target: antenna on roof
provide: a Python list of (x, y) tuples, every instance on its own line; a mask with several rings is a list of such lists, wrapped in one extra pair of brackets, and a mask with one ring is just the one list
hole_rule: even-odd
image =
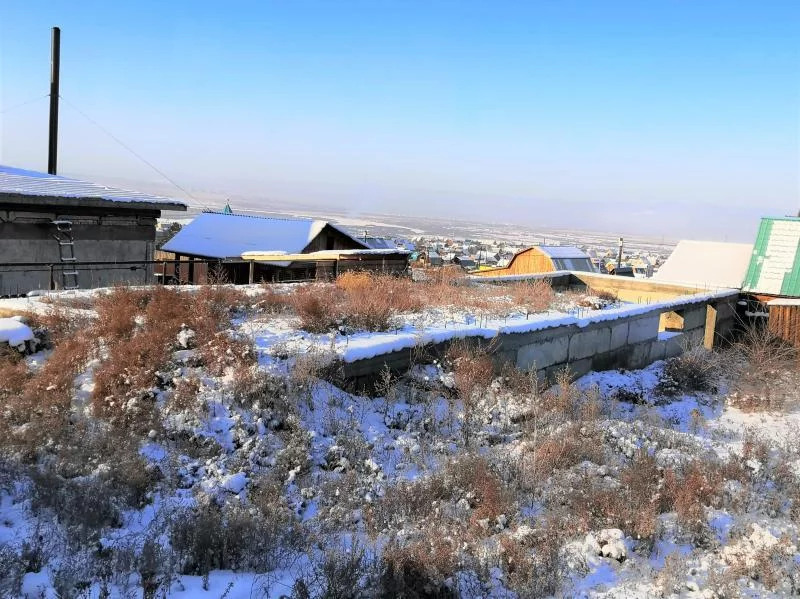
[(51, 71), (50, 94), (49, 129), (48, 158), (48, 173), (52, 175), (57, 175), (58, 124), (59, 94), (60, 66), (60, 27), (52, 27), (51, 55)]

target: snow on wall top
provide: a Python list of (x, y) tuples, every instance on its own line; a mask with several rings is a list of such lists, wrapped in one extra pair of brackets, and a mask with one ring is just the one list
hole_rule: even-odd
[(578, 248), (573, 246), (534, 246), (539, 250), (546, 254), (551, 258), (560, 259), (589, 259), (590, 257), (584, 252)]
[(743, 289), (748, 292), (791, 296), (795, 297), (800, 296), (800, 218), (786, 217), (782, 218), (762, 218), (755, 245), (744, 280)]
[(130, 203), (151, 204), (158, 209), (185, 210), (187, 206), (179, 201), (160, 196), (122, 189), (65, 177), (0, 165), (0, 195), (6, 195), (103, 200), (118, 203)]
[(239, 258), (244, 254), (250, 252), (265, 252), (273, 253), (280, 251), (290, 254), (300, 253), (321, 231), (327, 224), (363, 245), (344, 230), (321, 220), (277, 218), (207, 212), (199, 215), (184, 227), (163, 246), (163, 250), (177, 253), (217, 258)]
[(753, 249), (753, 244), (681, 240), (666, 261), (653, 276), (653, 280), (707, 288), (723, 287), (741, 289)]
[(738, 296), (738, 289), (726, 289), (712, 292), (684, 296), (650, 304), (623, 305), (617, 308), (590, 311), (587, 315), (579, 317), (558, 313), (545, 313), (533, 315), (526, 319), (500, 320), (488, 320), (484, 326), (477, 326), (468, 324), (384, 333), (361, 333), (348, 337), (344, 346), (335, 347), (342, 360), (349, 363), (425, 344), (436, 343), (468, 337), (480, 337), (491, 339), (501, 334), (526, 333), (541, 330), (572, 325), (582, 328), (594, 323), (616, 320), (622, 318), (639, 316), (653, 312), (663, 312), (691, 305), (728, 297), (734, 295)]

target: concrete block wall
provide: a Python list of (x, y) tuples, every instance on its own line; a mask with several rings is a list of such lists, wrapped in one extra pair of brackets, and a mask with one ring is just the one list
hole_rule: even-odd
[[(466, 338), (470, 342), (491, 348), (497, 372), (507, 363), (525, 371), (536, 370), (540, 380), (552, 381), (566, 368), (574, 379), (591, 371), (622, 368), (635, 369), (643, 368), (656, 361), (680, 355), (686, 348), (702, 344), (706, 338), (707, 313), (710, 305), (717, 313), (712, 338), (718, 344), (723, 340), (719, 333), (728, 333), (735, 325), (738, 294), (733, 293), (728, 296), (707, 301), (697, 301), (688, 296), (685, 305), (665, 307), (653, 306), (652, 310), (599, 322), (594, 322), (582, 327), (572, 324), (530, 332), (500, 334), (492, 340), (481, 338)], [(397, 351), (342, 365), (345, 381), (351, 387), (368, 389), (385, 365), (395, 372), (404, 372), (412, 363), (414, 350)], [(682, 332), (659, 332), (661, 314), (668, 311), (675, 312), (683, 319), (684, 328)], [(445, 342), (424, 347), (427, 357), (442, 357), (450, 344)]]

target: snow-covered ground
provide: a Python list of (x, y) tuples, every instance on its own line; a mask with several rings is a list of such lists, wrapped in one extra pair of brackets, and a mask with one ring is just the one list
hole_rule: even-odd
[[(358, 344), (358, 335), (312, 335), (294, 329), (291, 316), (238, 314), (230, 332), (252, 339), (259, 354), (258, 372), (246, 382), (242, 370), (229, 369), (214, 377), (203, 364), (190, 332), (183, 328), (172, 344), (170, 359), (151, 391), (161, 421), (135, 442), (152, 479), (141, 505), (119, 506), (119, 517), (82, 541), (67, 521), (65, 503), (40, 499), (43, 482), (6, 455), (0, 479), (0, 564), (9, 575), (0, 579), (0, 596), (47, 597), (143, 597), (147, 580), (158, 589), (154, 596), (243, 598), (303, 595), (296, 584), (302, 578), (310, 596), (321, 596), (345, 570), (325, 570), (326, 556), (357, 557), (360, 570), (346, 596), (368, 596), (387, 581), (372, 570), (382, 554), (405, 544), (434, 542), (425, 532), (433, 529), (441, 539), (459, 538), (458, 559), (438, 590), (468, 597), (558, 595), (574, 597), (685, 597), (782, 596), (799, 590), (798, 534), (800, 457), (798, 405), (791, 402), (783, 413), (745, 412), (726, 406), (727, 382), (721, 379), (715, 392), (665, 395), (659, 389), (664, 362), (639, 371), (589, 373), (570, 387), (535, 393), (520, 380), (499, 376), (465, 404), (455, 363), (420, 364), (401, 380), (389, 381), (378, 397), (355, 396), (319, 379), (316, 348), (328, 347), (342, 356)], [(700, 459), (703, 464), (725, 464), (717, 497), (701, 505), (696, 528), (687, 529), (673, 509), (655, 512), (655, 532), (648, 540), (624, 533), (621, 519), (606, 523), (579, 510), (575, 498), (592, 490), (610, 492), (611, 501), (624, 501), (625, 478), (641, 452), (652, 457), (659, 477)], [(186, 573), (186, 554), (177, 552), (181, 530), (196, 530), (188, 515), (210, 505), (222, 508), (226, 523), (247, 522), (259, 531), (258, 555), (242, 554), (231, 569), (211, 568), (207, 575)], [(88, 362), (72, 384), (73, 410), (87, 415), (102, 355)], [(404, 323), (403, 327), (458, 329), (455, 312)], [(543, 568), (559, 580), (556, 587), (539, 586), (519, 568)], [(539, 537), (566, 512), (573, 526), (543, 544)], [(475, 483), (457, 464), (486, 464), (491, 476)], [(112, 465), (101, 461), (92, 473), (71, 481), (79, 485), (104, 476)], [(32, 369), (47, 363), (50, 349), (26, 357)], [(276, 488), (278, 496), (263, 515), (258, 498)], [(435, 492), (434, 504), (415, 504), (411, 498)], [(537, 319), (520, 317), (514, 326), (536, 326)], [(613, 309), (579, 318), (611, 318)], [(483, 489), (498, 481), (500, 499)], [(300, 541), (286, 531), (298, 528)]]

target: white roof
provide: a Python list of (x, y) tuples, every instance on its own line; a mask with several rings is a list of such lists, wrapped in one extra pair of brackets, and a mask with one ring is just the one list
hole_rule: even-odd
[(653, 276), (653, 280), (691, 285), (706, 288), (718, 287), (741, 289), (745, 277), (753, 249), (753, 244), (681, 240), (669, 257)]
[(46, 198), (76, 200), (91, 200), (107, 202), (149, 205), (157, 209), (185, 210), (186, 206), (181, 202), (165, 197), (117, 188), (65, 177), (0, 165), (0, 195), (23, 196), (27, 198)]
[[(213, 258), (239, 258), (247, 252), (264, 252), (265, 248), (272, 253), (281, 252), (292, 254), (301, 253), (306, 247), (329, 223), (321, 220), (273, 218), (209, 212), (198, 215), (163, 246), (162, 250), (183, 254)], [(337, 227), (330, 225), (363, 246), (363, 242), (354, 238), (348, 233)]]
[(589, 255), (577, 247), (571, 246), (543, 246), (536, 246), (538, 250), (540, 250), (551, 258), (560, 259), (590, 259)]

